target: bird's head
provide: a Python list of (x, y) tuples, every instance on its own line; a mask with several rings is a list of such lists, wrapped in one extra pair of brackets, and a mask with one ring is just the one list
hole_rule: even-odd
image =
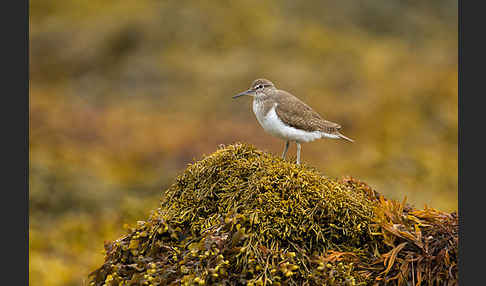
[(255, 79), (250, 87), (251, 88), (232, 97), (235, 98), (246, 95), (254, 97), (257, 97), (265, 94), (265, 91), (267, 91), (275, 88), (274, 84), (270, 81), (266, 79)]

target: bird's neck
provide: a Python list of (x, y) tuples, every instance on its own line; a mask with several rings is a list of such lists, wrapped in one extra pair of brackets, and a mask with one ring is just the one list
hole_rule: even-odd
[(253, 100), (253, 109), (254, 113), (258, 116), (265, 116), (269, 111), (275, 104), (276, 102), (274, 98), (270, 95), (267, 94), (259, 96), (255, 96)]
[(258, 101), (259, 102), (274, 102), (275, 100), (274, 94), (271, 92), (268, 91), (264, 93), (258, 93), (255, 97), (254, 95), (254, 100)]

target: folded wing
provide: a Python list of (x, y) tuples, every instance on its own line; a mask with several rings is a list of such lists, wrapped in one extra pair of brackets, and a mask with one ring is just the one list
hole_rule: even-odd
[(324, 132), (330, 134), (335, 134), (341, 127), (339, 124), (322, 119), (321, 116), (305, 103), (287, 92), (281, 91), (279, 98), (279, 103), (276, 107), (276, 112), (280, 119), (286, 124), (295, 128), (301, 129), (309, 132), (318, 131)]

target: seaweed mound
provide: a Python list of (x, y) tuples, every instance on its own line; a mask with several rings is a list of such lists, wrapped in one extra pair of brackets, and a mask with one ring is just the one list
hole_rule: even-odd
[(145, 221), (140, 221), (122, 238), (105, 244), (105, 263), (91, 274), (91, 285), (381, 285), (392, 283), (402, 285), (457, 285), (457, 266), (458, 219), (455, 213), (445, 213), (432, 209), (416, 210), (402, 202), (387, 200), (364, 183), (352, 178), (335, 179), (322, 176), (319, 172), (306, 166), (298, 166), (245, 144), (235, 144), (220, 148), (216, 152), (189, 166), (163, 195), (160, 207)]

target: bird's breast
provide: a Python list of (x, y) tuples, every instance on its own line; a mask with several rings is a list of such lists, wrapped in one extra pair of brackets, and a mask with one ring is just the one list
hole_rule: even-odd
[(252, 105), (253, 111), (259, 123), (263, 126), (263, 121), (264, 123), (266, 114), (263, 101), (255, 99), (253, 102), (253, 107)]

